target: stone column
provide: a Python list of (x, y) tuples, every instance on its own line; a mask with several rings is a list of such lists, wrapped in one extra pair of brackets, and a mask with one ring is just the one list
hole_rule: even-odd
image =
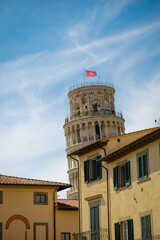
[(105, 122), (105, 127), (106, 133), (106, 137), (108, 137), (108, 131), (107, 122)]
[(89, 142), (89, 132), (88, 125), (86, 123), (86, 128), (87, 138), (87, 142)]
[(93, 132), (94, 142), (96, 139), (96, 132), (94, 122), (92, 126), (93, 126)]
[(101, 122), (98, 122), (99, 124), (100, 135), (100, 139), (102, 139), (102, 131), (101, 126)]
[(75, 128), (75, 137), (76, 145), (78, 142), (77, 129), (78, 128)]
[(73, 129), (71, 129), (71, 145), (73, 145)]

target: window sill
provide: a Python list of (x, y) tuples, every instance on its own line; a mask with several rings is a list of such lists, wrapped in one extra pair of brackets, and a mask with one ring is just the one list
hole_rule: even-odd
[(85, 184), (89, 184), (94, 183), (101, 180), (103, 178), (99, 178), (101, 179), (91, 180), (87, 183)]
[(114, 191), (117, 191), (115, 192), (123, 190), (129, 187), (130, 186), (132, 185), (130, 183), (130, 185), (122, 187), (121, 187)]
[(136, 184), (140, 184), (147, 181), (151, 180), (151, 178), (150, 177), (140, 180), (135, 181), (138, 183)]

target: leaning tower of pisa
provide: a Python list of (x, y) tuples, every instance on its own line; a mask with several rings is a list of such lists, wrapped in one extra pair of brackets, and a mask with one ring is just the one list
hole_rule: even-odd
[[(95, 82), (87, 82), (75, 85), (69, 89), (68, 95), (69, 99), (70, 109), (70, 116), (65, 118), (64, 130), (65, 134), (66, 142), (66, 149), (67, 155), (71, 152), (87, 145), (88, 144), (101, 139), (115, 135), (123, 134), (125, 130), (124, 125), (124, 121), (123, 117), (122, 112), (116, 111), (114, 98), (115, 90), (113, 84), (99, 81)], [(66, 196), (71, 199), (78, 199), (78, 167), (77, 162), (67, 156), (68, 162), (68, 172), (70, 184), (72, 185)]]

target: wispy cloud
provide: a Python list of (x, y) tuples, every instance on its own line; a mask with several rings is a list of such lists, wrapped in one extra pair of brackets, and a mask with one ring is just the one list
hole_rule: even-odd
[[(160, 30), (160, 21), (148, 23), (130, 28), (111, 35), (103, 35), (103, 37), (90, 40), (90, 27), (94, 21), (94, 18), (102, 7), (101, 5), (87, 20), (87, 24), (85, 26), (85, 20), (67, 29), (69, 45), (71, 47), (61, 51), (44, 51), (37, 54), (32, 54), (19, 58), (15, 59), (0, 65), (0, 114), (1, 118), (0, 127), (0, 150), (1, 154), (0, 159), (2, 173), (29, 177), (46, 178), (61, 181), (67, 181), (67, 161), (65, 158), (65, 140), (63, 130), (64, 118), (69, 108), (67, 100), (67, 90), (71, 84), (77, 83), (83, 78), (82, 68), (94, 68), (99, 73), (104, 76), (101, 80), (106, 80), (113, 81), (119, 91), (116, 101), (123, 111), (127, 126), (127, 131), (153, 126), (153, 122), (154, 118), (159, 118), (158, 114), (160, 113), (159, 105), (160, 99), (159, 95), (160, 83), (160, 71), (158, 67), (155, 72), (155, 67), (150, 69), (150, 73), (147, 77), (142, 74), (138, 77), (137, 70), (140, 63), (149, 58), (154, 58), (157, 53), (156, 46), (152, 46), (149, 56), (148, 51), (148, 45), (144, 45), (148, 38), (152, 38), (156, 32)], [(102, 13), (102, 17), (106, 14), (105, 19), (110, 19), (119, 15), (128, 4), (128, 1), (121, 1), (112, 1), (112, 7), (110, 7), (111, 2), (107, 1)], [(85, 43), (82, 41), (85, 35)]]

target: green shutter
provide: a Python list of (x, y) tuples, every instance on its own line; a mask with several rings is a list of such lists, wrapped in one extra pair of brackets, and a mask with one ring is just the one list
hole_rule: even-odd
[(118, 167), (114, 167), (116, 168), (113, 168), (113, 180), (114, 186), (114, 190), (117, 190), (118, 188)]
[(147, 178), (148, 176), (148, 166), (147, 153), (146, 153), (144, 154), (143, 155), (143, 176)]
[(89, 161), (87, 160), (85, 161), (84, 162), (84, 182), (87, 183), (89, 182)]
[(2, 240), (2, 222), (0, 222), (0, 240)]
[(91, 232), (94, 232), (99, 230), (99, 206), (97, 205), (98, 206), (91, 207), (90, 210), (90, 224)]
[(90, 210), (90, 227), (92, 233), (94, 230), (94, 207), (91, 207)]
[(140, 157), (142, 156), (138, 157), (138, 177), (140, 181), (143, 175), (142, 170), (143, 172), (142, 167), (142, 157)]
[(95, 220), (95, 231), (98, 231), (99, 229), (99, 206), (95, 206), (94, 208)]
[(129, 161), (125, 163), (125, 185), (128, 186), (131, 184), (130, 175), (130, 161)]
[(138, 175), (139, 180), (142, 180), (147, 178), (148, 176), (148, 166), (147, 153), (144, 154), (138, 157), (138, 163), (139, 177)]
[(151, 228), (150, 215), (146, 215), (146, 216), (141, 217), (141, 227), (142, 235), (142, 239), (147, 239), (145, 238), (150, 239), (151, 235)]
[(115, 222), (115, 240), (120, 240), (120, 225), (118, 221), (116, 224)]
[(146, 237), (149, 238), (151, 237), (151, 226), (150, 215), (146, 215), (148, 216), (145, 216), (146, 224)]
[(102, 171), (101, 162), (97, 162), (97, 179), (101, 179), (102, 177)]
[(134, 240), (134, 236), (133, 225), (133, 219), (130, 219), (126, 222), (128, 222), (128, 239), (130, 240)]

